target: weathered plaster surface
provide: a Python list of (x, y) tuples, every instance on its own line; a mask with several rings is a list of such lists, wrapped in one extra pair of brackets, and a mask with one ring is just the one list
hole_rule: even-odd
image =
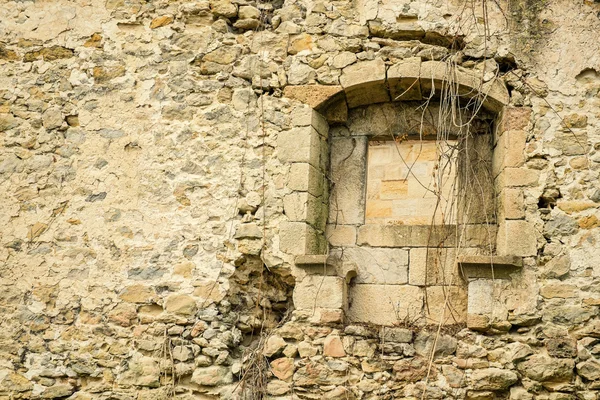
[[(596, 1), (545, 0), (533, 6), (531, 1), (490, 2), (377, 0), (259, 4), (242, 1), (59, 0), (55, 1), (3, 1), (0, 13), (0, 399), (88, 399), (245, 398), (252, 383), (263, 382), (262, 393), (270, 398), (597, 399), (600, 388), (599, 336), (600, 226), (598, 173), (600, 166), (600, 4)], [(468, 296), (421, 276), (406, 274), (403, 254), (392, 279), (424, 283), (417, 296), (390, 290), (385, 302), (379, 297), (387, 285), (364, 285), (373, 275), (362, 275), (354, 290), (365, 291), (359, 302), (347, 305), (346, 279), (325, 262), (319, 272), (294, 266), (295, 255), (327, 253), (326, 238), (338, 248), (370, 243), (363, 230), (350, 225), (325, 227), (329, 201), (328, 154), (351, 106), (391, 100), (387, 81), (409, 89), (399, 64), (422, 65), (451, 59), (464, 79), (490, 82), (496, 74), (510, 88), (510, 110), (501, 112), (495, 144), (495, 193), (499, 206), (498, 251), (522, 257), (522, 269), (503, 279), (478, 278), (468, 283)], [(344, 101), (327, 110), (331, 126), (307, 112), (304, 102), (315, 106), (350, 87)], [(386, 327), (353, 325), (344, 317), (368, 313), (377, 306), (394, 311), (377, 315)], [(433, 328), (414, 328), (414, 299), (419, 298)], [(251, 346), (265, 367), (262, 382), (247, 370)], [(330, 305), (313, 310), (308, 300), (322, 298)], [(373, 80), (367, 92), (348, 83)], [(269, 25), (257, 34), (261, 11)], [(323, 85), (326, 89), (307, 92), (305, 85)], [(410, 89), (406, 101), (425, 96)], [(295, 302), (299, 309), (279, 324)], [(393, 247), (397, 232), (384, 237)], [(269, 332), (269, 338), (258, 343), (261, 332)], [(448, 325), (437, 335), (439, 320)], [(456, 35), (461, 51), (451, 44)]]

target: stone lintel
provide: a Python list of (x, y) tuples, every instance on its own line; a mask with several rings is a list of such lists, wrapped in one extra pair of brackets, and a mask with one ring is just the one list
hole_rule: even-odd
[(463, 275), (466, 279), (484, 278), (491, 279), (508, 279), (511, 274), (522, 269), (523, 263), (522, 257), (511, 255), (498, 256), (478, 255), (464, 255), (458, 257), (457, 261), (460, 269)]
[(329, 264), (331, 265), (331, 261), (328, 255), (322, 254), (324, 255), (300, 255), (295, 257), (295, 265), (299, 267), (312, 266), (321, 266)]

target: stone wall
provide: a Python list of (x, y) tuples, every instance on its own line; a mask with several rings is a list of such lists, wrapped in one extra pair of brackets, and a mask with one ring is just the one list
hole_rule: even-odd
[[(0, 4), (0, 399), (141, 399), (282, 398), (547, 399), (597, 399), (600, 388), (599, 250), (600, 46), (600, 5), (590, 0), (470, 2), (454, 1), (230, 1), (59, 0), (55, 1), (6, 1)], [(370, 107), (392, 107), (383, 114), (393, 117), (397, 104), (449, 102), (459, 99), (484, 120), (494, 121), (491, 154), (480, 159), (491, 164), (489, 200), (474, 207), (492, 229), (467, 228), (458, 235), (468, 244), (495, 243), (486, 253), (464, 254), (430, 245), (430, 231), (397, 226), (354, 226), (364, 206), (332, 227), (330, 164), (344, 153), (337, 132), (360, 125)], [(383, 287), (363, 285), (373, 279), (373, 268), (347, 268), (333, 256), (343, 250), (347, 256), (393, 266), (389, 276), (399, 283), (416, 282), (420, 294), (394, 293), (396, 310), (374, 325), (350, 323), (350, 311), (368, 314), (382, 305)], [(446, 267), (463, 283), (461, 292), (439, 284)], [(442, 326), (440, 315), (455, 315), (459, 304), (467, 318)], [(347, 243), (394, 251), (365, 256)], [(416, 324), (412, 318), (417, 310), (434, 316), (430, 324)], [(408, 258), (421, 263), (427, 274), (410, 274)], [(364, 303), (347, 303), (362, 284), (368, 291), (355, 297)], [(439, 129), (425, 123), (421, 133), (439, 134)], [(402, 303), (406, 298), (422, 298), (420, 305)], [(421, 245), (402, 250), (406, 238)], [(449, 231), (432, 231), (448, 240)]]

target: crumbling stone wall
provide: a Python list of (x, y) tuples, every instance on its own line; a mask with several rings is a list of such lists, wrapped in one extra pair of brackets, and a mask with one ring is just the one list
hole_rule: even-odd
[[(91, 0), (10, 1), (0, 4), (0, 398), (142, 399), (151, 398), (318, 398), (597, 399), (600, 381), (598, 295), (599, 270), (598, 170), (600, 63), (598, 4), (594, 1), (549, 0), (531, 7), (532, 1), (476, 2), (421, 0), (298, 2)], [(355, 108), (396, 100), (423, 100), (449, 77), (433, 65), (445, 65), (457, 80), (457, 93), (496, 114), (493, 160), (498, 233), (491, 261), (456, 259), (468, 286), (467, 323), (450, 326), (366, 326), (349, 323), (341, 311), (351, 271), (320, 276), (309, 270), (326, 266), (330, 244), (348, 237), (326, 227), (332, 126), (344, 125)], [(320, 282), (336, 283), (327, 307), (316, 310), (323, 286)], [(454, 298), (449, 291), (429, 307)], [(381, 239), (395, 241), (399, 233), (392, 230)]]

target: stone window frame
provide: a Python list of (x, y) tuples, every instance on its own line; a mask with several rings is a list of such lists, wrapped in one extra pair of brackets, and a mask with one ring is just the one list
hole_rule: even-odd
[[(441, 91), (446, 82), (448, 64), (440, 61), (423, 61), (419, 58), (411, 58), (389, 66), (380, 59), (359, 62), (343, 69), (340, 79), (341, 86), (302, 85), (285, 87), (284, 96), (302, 103), (292, 111), (292, 128), (279, 134), (277, 145), (279, 160), (290, 167), (286, 187), (288, 193), (284, 198), (284, 211), (289, 220), (280, 224), (279, 245), (281, 251), (293, 256), (295, 267), (306, 269), (327, 264), (329, 239), (335, 241), (340, 232), (326, 232), (329, 200), (327, 173), (329, 166), (329, 123), (346, 122), (349, 108), (393, 101), (422, 100), (434, 91)], [(493, 137), (492, 165), (497, 215), (496, 253), (491, 256), (464, 256), (457, 260), (467, 281), (480, 279), (505, 278), (523, 266), (523, 258), (537, 255), (536, 235), (533, 223), (525, 220), (523, 187), (536, 184), (539, 177), (537, 171), (524, 168), (524, 149), (531, 108), (509, 106), (509, 94), (503, 82), (499, 78), (481, 84), (481, 77), (471, 70), (458, 67), (452, 70), (454, 84), (460, 95), (466, 98), (478, 97), (483, 107), (496, 115)], [(347, 283), (352, 276), (352, 271), (346, 271), (343, 276), (327, 276), (328, 284), (339, 288), (338, 295), (318, 302), (319, 308), (342, 311), (333, 320), (343, 313), (347, 303)], [(393, 242), (402, 236), (406, 237), (406, 227), (392, 226), (377, 228), (390, 231), (381, 237), (389, 237), (390, 243), (364, 243), (384, 247), (407, 246), (406, 241)], [(294, 296), (296, 309), (314, 308), (316, 301), (304, 304), (300, 299), (307, 296)], [(419, 242), (421, 233), (417, 232), (414, 244), (428, 246)], [(308, 293), (308, 298), (315, 298), (316, 293)]]

